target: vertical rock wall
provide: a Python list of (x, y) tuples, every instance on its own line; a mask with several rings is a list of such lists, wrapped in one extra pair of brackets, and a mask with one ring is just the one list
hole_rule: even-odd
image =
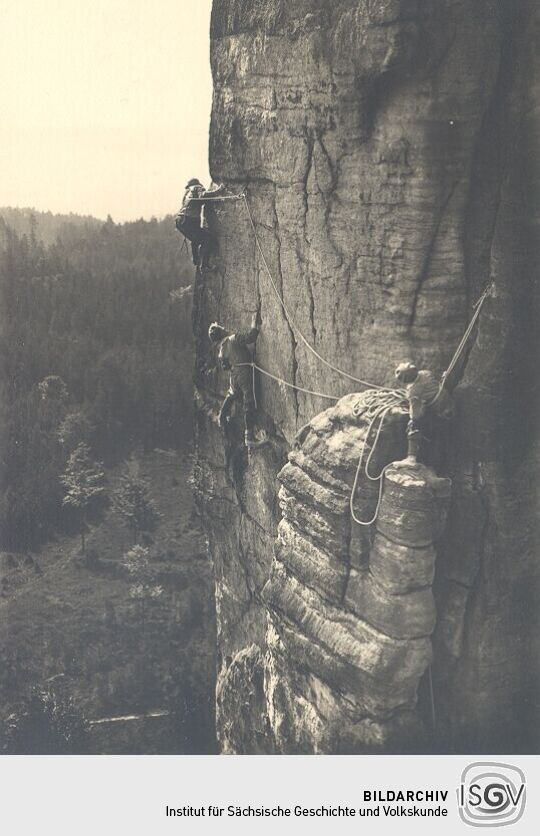
[[(538, 570), (533, 539), (538, 520), (533, 487), (536, 422), (534, 315), (535, 237), (537, 181), (531, 168), (537, 89), (534, 42), (536, 4), (522, 0), (438, 0), (428, 3), (411, 0), (214, 0), (211, 53), (214, 87), (210, 155), (212, 176), (235, 190), (245, 187), (267, 263), (296, 325), (323, 356), (348, 372), (379, 384), (389, 383), (395, 363), (407, 358), (440, 373), (446, 366), (471, 314), (471, 305), (490, 275), (495, 277), (496, 295), (483, 310), (476, 340), (461, 371), (452, 443), (441, 470), (453, 481), (448, 527), (441, 541), (435, 584), (437, 608), (433, 664), (438, 747), (450, 750), (536, 748), (532, 735), (538, 703)], [(216, 272), (196, 281), (194, 321), (198, 352), (196, 377), (198, 414), (196, 483), (216, 573), (218, 632), (218, 730), (224, 751), (269, 751), (276, 744), (265, 711), (261, 672), (268, 653), (266, 583), (278, 572), (272, 556), (280, 515), (276, 477), (300, 427), (329, 404), (319, 398), (285, 389), (265, 378), (258, 393), (261, 418), (274, 443), (248, 457), (236, 438), (224, 444), (214, 416), (227, 384), (225, 376), (206, 369), (210, 358), (205, 332), (210, 321), (241, 328), (256, 309), (264, 320), (256, 360), (269, 371), (299, 385), (341, 397), (355, 386), (318, 361), (293, 331), (266, 275), (242, 202), (219, 205), (211, 221), (220, 246)], [(323, 561), (314, 565), (311, 587), (332, 585)], [(317, 711), (327, 698), (322, 689), (312, 703)], [(326, 752), (338, 741), (327, 728)]]

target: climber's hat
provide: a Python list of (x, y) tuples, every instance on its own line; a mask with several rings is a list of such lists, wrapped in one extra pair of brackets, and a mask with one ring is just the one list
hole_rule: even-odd
[(186, 183), (186, 188), (189, 188), (196, 185), (202, 185), (200, 181), (196, 178), (192, 178)]
[(213, 343), (218, 342), (222, 340), (227, 334), (226, 330), (216, 322), (214, 322), (209, 326), (208, 333), (209, 338)]
[(416, 366), (411, 362), (407, 361), (399, 364), (395, 371), (395, 377), (402, 382), (406, 384), (412, 383), (416, 378), (418, 374), (418, 370)]

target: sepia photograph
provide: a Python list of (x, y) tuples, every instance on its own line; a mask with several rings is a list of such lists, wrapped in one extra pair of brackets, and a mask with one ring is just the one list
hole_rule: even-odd
[(0, 746), (1, 755), (482, 755), (504, 757), (540, 754), (539, 345), (539, 5), (533, 0), (123, 0), (4, 1), (2, 17), (0, 163)]

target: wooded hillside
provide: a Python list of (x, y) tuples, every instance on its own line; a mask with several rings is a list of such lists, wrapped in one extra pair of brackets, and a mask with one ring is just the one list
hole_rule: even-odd
[[(189, 294), (178, 301), (169, 292), (190, 282), (191, 269), (171, 217), (116, 225), (110, 218), (104, 223), (92, 219), (57, 216), (55, 238), (51, 213), (31, 213), (27, 210), (11, 210), (0, 219), (0, 290), (1, 294), (0, 349), (2, 359), (0, 423), (2, 442), (0, 514), (2, 544), (9, 548), (34, 546), (63, 524), (60, 476), (71, 448), (83, 440), (97, 457), (113, 462), (135, 444), (179, 447), (191, 434), (191, 357), (192, 347)], [(47, 378), (60, 378), (51, 386), (38, 386)]]

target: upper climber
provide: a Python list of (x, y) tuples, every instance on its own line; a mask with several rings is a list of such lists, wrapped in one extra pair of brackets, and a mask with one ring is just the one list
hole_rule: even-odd
[(225, 191), (223, 184), (212, 190), (206, 190), (197, 178), (191, 178), (186, 185), (181, 207), (175, 218), (176, 227), (191, 243), (193, 263), (204, 272), (209, 269), (209, 258), (212, 248), (212, 238), (207, 226), (203, 210), (205, 203)]
[(253, 314), (251, 326), (248, 330), (233, 332), (228, 331), (216, 322), (211, 324), (208, 331), (209, 338), (215, 344), (219, 344), (218, 360), (222, 368), (230, 371), (230, 378), (229, 389), (219, 412), (219, 423), (222, 428), (226, 427), (234, 401), (243, 400), (245, 432), (245, 445), (250, 448), (261, 446), (265, 441), (258, 441), (255, 436), (255, 427), (256, 405), (254, 389), (254, 377), (252, 349), (255, 345), (259, 332), (260, 321), (257, 314)]
[(405, 362), (398, 365), (395, 371), (395, 378), (405, 385), (407, 398), (409, 402), (409, 423), (407, 428), (408, 444), (408, 452), (407, 461), (412, 463), (417, 461), (421, 440), (421, 423), (428, 409), (432, 409), (436, 415), (447, 418), (453, 414), (453, 402), (449, 393), (438, 381), (433, 373), (428, 370), (419, 370), (412, 362)]

